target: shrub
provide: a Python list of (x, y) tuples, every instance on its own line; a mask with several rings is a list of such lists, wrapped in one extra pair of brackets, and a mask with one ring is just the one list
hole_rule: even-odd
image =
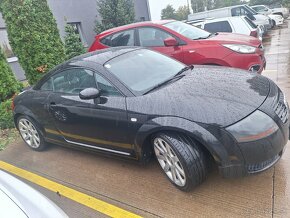
[(0, 104), (0, 129), (5, 129), (14, 127), (13, 116), (11, 105), (12, 104), (12, 100), (10, 99), (5, 101), (1, 103)]
[(75, 33), (74, 27), (68, 24), (67, 24), (65, 28), (66, 35), (65, 38), (65, 50), (66, 58), (69, 59), (74, 57), (85, 53), (86, 51), (81, 41), (80, 42), (80, 37), (79, 35)]
[(65, 57), (64, 52), (64, 47), (60, 37), (56, 22), (47, 4), (47, 0), (1, 0), (1, 11), (6, 24), (9, 40), (12, 48), (25, 72), (26, 77), (31, 85), (36, 83), (47, 71), (63, 61)]
[(19, 91), (21, 87), (21, 83), (18, 82), (15, 77), (9, 65), (6, 60), (6, 58), (3, 53), (1, 47), (0, 49), (0, 103), (10, 97), (18, 91)]

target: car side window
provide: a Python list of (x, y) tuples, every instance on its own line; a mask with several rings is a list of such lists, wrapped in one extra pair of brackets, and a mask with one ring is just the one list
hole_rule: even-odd
[(101, 40), (101, 43), (111, 47), (124, 46), (134, 46), (134, 29), (129, 30), (120, 32), (119, 32), (110, 36), (106, 37)]
[(95, 74), (95, 78), (97, 82), (99, 90), (101, 91), (101, 95), (104, 96), (122, 96), (122, 94), (109, 82), (104, 78), (98, 74), (96, 72)]
[(168, 38), (173, 36), (166, 32), (156, 28), (151, 28), (147, 27), (145, 28), (139, 28), (139, 32), (140, 46), (148, 47), (161, 46), (166, 46), (164, 45), (164, 41), (167, 37)]
[(265, 8), (261, 6), (258, 6), (254, 8), (255, 11), (260, 12), (265, 11)]
[(52, 78), (49, 78), (40, 88), (40, 90), (45, 91), (53, 91), (53, 89)]
[(68, 69), (57, 74), (53, 76), (52, 77), (53, 92), (60, 92), (70, 94), (79, 94), (83, 89), (88, 88), (96, 88), (96, 85), (93, 72), (87, 69), (81, 68), (71, 68), (73, 69)]
[(219, 21), (217, 22), (207, 23), (204, 25), (204, 29), (207, 31), (212, 32), (210, 33), (221, 32), (232, 32), (232, 29), (228, 21)]

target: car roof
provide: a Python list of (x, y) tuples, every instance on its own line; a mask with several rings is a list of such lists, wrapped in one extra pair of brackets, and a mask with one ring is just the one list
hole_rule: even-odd
[(99, 50), (83, 54), (75, 57), (71, 59), (56, 67), (56, 69), (61, 68), (68, 65), (78, 65), (79, 62), (93, 62), (100, 65), (104, 65), (106, 62), (116, 57), (129, 52), (140, 49), (147, 49), (145, 48), (133, 46), (123, 46), (121, 47), (113, 47)]
[(148, 25), (163, 25), (167, 23), (175, 21), (176, 20), (157, 20), (155, 21), (147, 21), (134, 23), (130, 24), (117, 27), (112, 28), (100, 33), (101, 34), (97, 34), (100, 35), (107, 34), (112, 32), (116, 32), (127, 29), (131, 28), (140, 27)]

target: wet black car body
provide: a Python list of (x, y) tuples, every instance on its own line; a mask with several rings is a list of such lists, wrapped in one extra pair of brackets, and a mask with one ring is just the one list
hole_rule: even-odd
[[(241, 176), (265, 170), (277, 162), (281, 156), (289, 136), (289, 110), (285, 97), (278, 87), (270, 80), (260, 75), (230, 68), (197, 66), (193, 69), (187, 69), (180, 75), (169, 82), (162, 84), (144, 92), (135, 91), (130, 88), (113, 73), (113, 61), (123, 57), (129, 60), (131, 56), (146, 56), (147, 49), (127, 48), (116, 48), (87, 54), (73, 59), (59, 66), (46, 75), (40, 82), (31, 89), (26, 91), (15, 98), (14, 118), (17, 127), (19, 118), (24, 115), (32, 121), (45, 141), (61, 145), (71, 146), (99, 151), (142, 161), (148, 160), (152, 154), (152, 141), (155, 135), (163, 132), (176, 133), (188, 137), (182, 139), (190, 144), (189, 138), (197, 142), (201, 149), (211, 156), (219, 166), (220, 173), (226, 177)], [(102, 82), (103, 89), (109, 89), (110, 95), (103, 92), (98, 82), (97, 89), (101, 92), (92, 99), (81, 99), (79, 93), (87, 86), (81, 86), (70, 92), (55, 91), (56, 87), (50, 84), (49, 80), (69, 69), (84, 69), (105, 79), (107, 83)], [(73, 83), (79, 83), (73, 78), (64, 78)], [(94, 79), (90, 79), (87, 83), (94, 84)], [(136, 66), (134, 71), (142, 67)], [(87, 92), (93, 91), (88, 88)]]

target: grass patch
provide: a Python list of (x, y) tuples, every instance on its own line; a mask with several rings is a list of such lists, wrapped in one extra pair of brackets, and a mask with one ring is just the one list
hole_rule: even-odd
[(13, 128), (14, 129), (0, 129), (0, 151), (4, 150), (7, 146), (9, 144), (16, 141), (16, 140), (20, 138), (19, 131), (18, 133), (17, 129)]

